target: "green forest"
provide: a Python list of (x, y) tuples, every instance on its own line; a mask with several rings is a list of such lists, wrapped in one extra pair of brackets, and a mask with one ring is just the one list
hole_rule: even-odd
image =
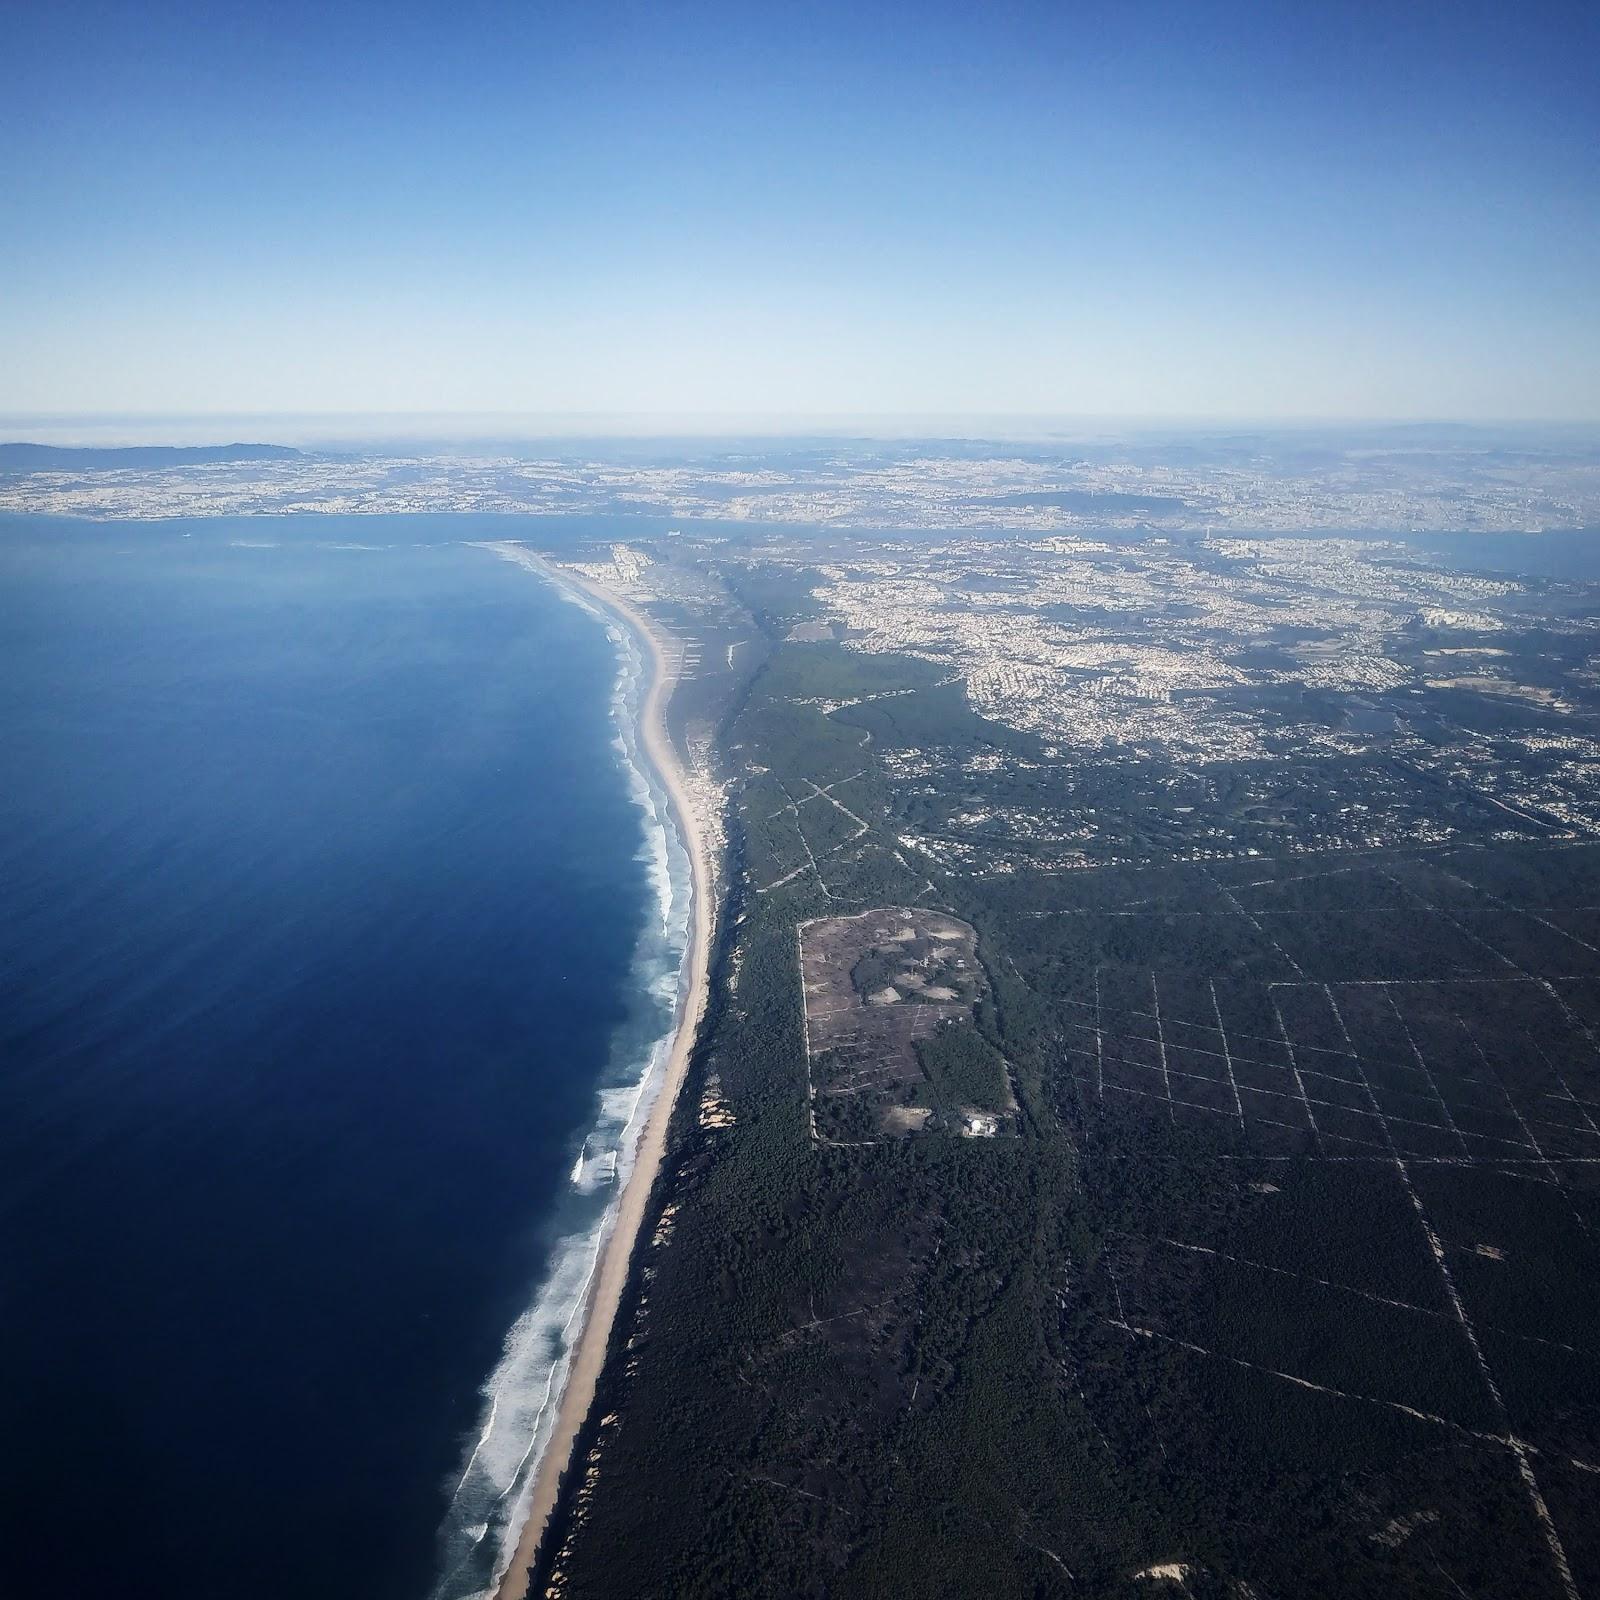
[[(1071, 770), (1032, 741), (976, 716), (934, 665), (787, 637), (805, 611), (801, 578), (767, 571), (743, 597), (770, 647), (729, 708), (719, 739), (736, 782), (714, 996), (653, 1205), (675, 1207), (670, 1238), (641, 1252), (603, 1386), (537, 1571), (535, 1591), (574, 1596), (1136, 1596), (1567, 1596), (1569, 1580), (1599, 1586), (1600, 1341), (1593, 1126), (1577, 1102), (1595, 1095), (1600, 965), (1587, 908), (1600, 903), (1600, 848), (1526, 844), (1370, 853), (1327, 872), (1314, 856), (1044, 871), (1015, 851), (1005, 872), (956, 869), (903, 844), (999, 791), (1134, 818), (1155, 839), (1193, 798), (1151, 763)], [(831, 1145), (811, 1135), (795, 931), (802, 921), (915, 902), (971, 922), (987, 984), (971, 1017), (918, 1043), (927, 1106), (1016, 1107), (1006, 1137), (962, 1138), (946, 1116), (910, 1136)], [(714, 1074), (733, 1125), (701, 1127), (698, 1087)], [(792, 801), (828, 785), (869, 828), (856, 838), (835, 808)]]

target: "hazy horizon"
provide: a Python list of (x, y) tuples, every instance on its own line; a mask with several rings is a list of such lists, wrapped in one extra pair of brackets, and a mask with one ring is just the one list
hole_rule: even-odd
[(57, 447), (109, 448), (151, 446), (196, 447), (264, 443), (308, 450), (342, 447), (562, 445), (586, 441), (697, 442), (746, 439), (867, 441), (934, 440), (1028, 444), (1244, 432), (1284, 436), (1364, 433), (1422, 434), (1433, 431), (1471, 437), (1581, 434), (1600, 427), (1600, 420), (1585, 417), (1511, 418), (1340, 416), (1314, 417), (1215, 416), (892, 413), (789, 415), (455, 412), (210, 413), (0, 415), (0, 443), (25, 442)]

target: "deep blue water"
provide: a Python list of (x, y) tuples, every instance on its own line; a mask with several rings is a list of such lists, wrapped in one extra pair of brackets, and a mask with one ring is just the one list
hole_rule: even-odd
[[(114, 526), (69, 538), (12, 523), (0, 539), (0, 1371), (0, 1593), (20, 1598), (96, 1593), (167, 1600), (405, 1600), (430, 1590), (440, 1518), (504, 1336), (545, 1269), (573, 1158), (630, 1003), (630, 962), (654, 895), (638, 852), (644, 828), (611, 740), (615, 650), (603, 627), (531, 576), (466, 546), (245, 548), (164, 528)], [(327, 538), (374, 538), (375, 519), (323, 520)]]

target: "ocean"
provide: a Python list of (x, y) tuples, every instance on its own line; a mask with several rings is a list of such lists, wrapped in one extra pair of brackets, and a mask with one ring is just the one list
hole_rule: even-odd
[(503, 1563), (561, 1374), (560, 1358), (673, 1018), (687, 918), (686, 862), (662, 796), (636, 753), (641, 652), (620, 627), (468, 539), (505, 536), (399, 519), (332, 517), (96, 526), (10, 518), (0, 532), (0, 1308), (0, 1537), (7, 1597), (105, 1593), (165, 1600), (453, 1600), (482, 1591)]

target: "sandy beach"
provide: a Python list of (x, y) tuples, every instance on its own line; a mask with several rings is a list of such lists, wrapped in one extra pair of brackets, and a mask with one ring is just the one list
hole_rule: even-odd
[[(664, 1079), (638, 1143), (635, 1160), (619, 1202), (616, 1221), (599, 1260), (554, 1427), (534, 1477), (529, 1508), (513, 1561), (498, 1586), (496, 1600), (525, 1600), (528, 1569), (536, 1554), (556, 1498), (560, 1476), (569, 1464), (576, 1436), (592, 1406), (644, 1214), (663, 1155), (668, 1126), (686, 1071), (706, 999), (712, 916), (712, 878), (699, 825), (665, 722), (665, 711), (678, 675), (656, 626), (623, 599), (580, 576), (533, 557), (527, 562), (554, 580), (582, 590), (598, 604), (620, 617), (647, 643), (653, 662), (652, 679), (641, 710), (640, 735), (643, 747), (670, 800), (691, 865), (692, 902), (689, 949), (686, 954), (687, 984)], [(519, 561), (532, 555), (519, 547), (503, 547)]]

